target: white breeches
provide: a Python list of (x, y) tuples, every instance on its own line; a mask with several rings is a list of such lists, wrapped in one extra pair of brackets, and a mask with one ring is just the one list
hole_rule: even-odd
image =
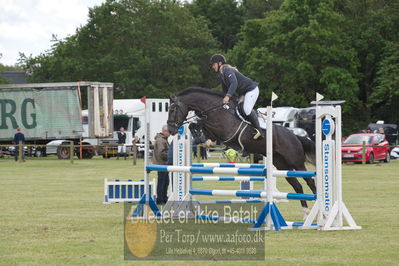
[(118, 148), (118, 153), (126, 153), (126, 146), (124, 145), (119, 145)]
[(259, 95), (259, 88), (257, 87), (254, 89), (246, 93), (245, 96), (243, 107), (245, 114), (248, 115), (250, 114), (256, 102)]

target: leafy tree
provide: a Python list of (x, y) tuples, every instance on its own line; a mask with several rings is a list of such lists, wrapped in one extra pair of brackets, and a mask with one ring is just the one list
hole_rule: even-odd
[(399, 106), (399, 42), (387, 42), (383, 50), (382, 59), (379, 63), (376, 75), (376, 86), (370, 96), (370, 104), (374, 110), (374, 116), (375, 120), (383, 118), (388, 123), (392, 123), (399, 124), (398, 110)]
[(5, 66), (1, 64), (0, 65), (0, 84), (8, 84), (9, 82), (5, 77), (4, 79), (3, 73), (5, 70)]
[(201, 17), (206, 19), (209, 28), (215, 38), (219, 41), (221, 50), (226, 51), (232, 48), (238, 40), (237, 33), (239, 33), (240, 29), (244, 22), (243, 17), (243, 11), (237, 0), (193, 0), (192, 3), (187, 5), (187, 6), (195, 17), (199, 18)]
[(399, 123), (399, 118), (393, 110), (397, 110), (399, 103), (398, 89), (399, 59), (399, 1), (394, 0), (195, 0), (188, 2), (169, 0), (108, 0), (102, 5), (90, 10), (88, 23), (78, 29), (75, 34), (61, 40), (54, 38), (51, 50), (36, 57), (21, 56), (20, 60), (25, 69), (32, 73), (32, 81), (42, 82), (59, 81), (92, 80), (115, 82), (115, 97), (137, 98), (145, 95), (149, 97), (163, 97), (192, 85), (212, 87), (217, 83), (208, 65), (209, 56), (216, 52), (227, 53), (228, 60), (245, 74), (259, 82), (261, 91), (260, 99), (261, 105), (266, 105), (273, 90), (279, 95), (278, 105), (308, 106), (318, 92), (325, 95), (326, 99), (342, 99), (347, 101), (343, 107), (346, 132), (363, 128), (370, 122), (381, 118), (391, 123)]
[(397, 93), (399, 87), (396, 81), (399, 56), (397, 50), (399, 39), (398, 31), (399, 25), (399, 2), (395, 0), (348, 0), (346, 1), (336, 1), (340, 4), (339, 8), (346, 18), (346, 22), (343, 28), (350, 36), (352, 46), (356, 51), (360, 63), (359, 72), (360, 73), (359, 86), (360, 90), (358, 96), (362, 110), (361, 116), (357, 115), (359, 120), (363, 121), (363, 128), (370, 122), (382, 119), (389, 123), (399, 123), (399, 119), (394, 111), (398, 108), (397, 102), (398, 98)]
[[(23, 70), (18, 66), (17, 65), (13, 66), (5, 65), (0, 63), (0, 84), (7, 84), (11, 82), (3, 76), (3, 72), (5, 71), (12, 70)], [(0, 60), (2, 56), (2, 55), (0, 52)]]
[(279, 9), (284, 0), (243, 0), (241, 6), (243, 10), (243, 15), (245, 19), (246, 20), (250, 19), (263, 18), (266, 12), (268, 12)]
[(115, 82), (115, 97), (132, 98), (137, 98), (145, 95), (149, 97), (166, 97), (171, 93), (193, 85), (208, 86), (211, 82), (206, 78), (208, 74), (208, 57), (217, 46), (203, 19), (193, 17), (187, 8), (175, 1), (127, 0), (114, 1), (109, 0), (102, 5), (90, 10), (88, 23), (77, 30), (75, 34), (63, 40), (56, 40), (50, 52), (34, 58), (23, 58), (24, 66), (33, 73), (33, 81), (56, 81), (89, 80)]
[(344, 106), (344, 111), (348, 114), (357, 103), (358, 82), (358, 75), (357, 68), (359, 64), (355, 51), (351, 47), (347, 35), (340, 29), (345, 22), (343, 16), (337, 12), (333, 1), (309, 0), (286, 0), (279, 10), (267, 13), (265, 19), (247, 20), (242, 32), (242, 39), (230, 53), (232, 60), (238, 65), (240, 69), (254, 79), (260, 82), (261, 94), (260, 98), (265, 105), (268, 100), (272, 90), (280, 96), (279, 101), (280, 105), (309, 106), (310, 101), (314, 100), (316, 91), (324, 95), (328, 99), (342, 99), (348, 101)]

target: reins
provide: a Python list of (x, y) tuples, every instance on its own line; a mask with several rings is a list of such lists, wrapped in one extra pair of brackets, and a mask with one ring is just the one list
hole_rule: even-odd
[(198, 115), (196, 112), (196, 116), (198, 116), (201, 120), (202, 118), (206, 119), (207, 115), (207, 114), (220, 109), (224, 109), (228, 110), (230, 107), (229, 108), (228, 104), (222, 104), (224, 105), (219, 105), (212, 107), (207, 110), (199, 112)]
[[(227, 110), (231, 108), (228, 104), (224, 104), (222, 105), (217, 105), (203, 111), (195, 111), (195, 115), (188, 117), (183, 121), (182, 120), (181, 124), (175, 121), (171, 121), (169, 122), (174, 124), (178, 127), (182, 125), (187, 124), (191, 122), (190, 120), (196, 117), (198, 117), (199, 121), (208, 119), (207, 118), (208, 114), (218, 110), (223, 109)], [(232, 141), (237, 138), (237, 134), (238, 136), (238, 142), (241, 147), (242, 151), (244, 148), (240, 140), (241, 138), (242, 133), (244, 132), (248, 125), (246, 122), (242, 121), (235, 131), (227, 140), (223, 141), (224, 143), (228, 143)], [(176, 108), (177, 112), (178, 112), (184, 116), (184, 113), (179, 105), (180, 104), (176, 104)]]
[[(208, 114), (214, 111), (216, 111), (220, 109), (225, 109), (227, 110), (231, 107), (227, 105), (229, 104), (225, 104), (221, 105), (217, 105), (210, 108), (204, 111), (195, 111), (195, 115), (192, 116), (185, 119), (182, 123), (182, 125), (189, 123), (190, 123), (190, 119), (197, 117), (199, 117), (200, 120), (205, 119), (206, 119)], [(181, 113), (183, 113), (180, 109), (179, 105), (175, 105), (178, 107), (176, 109)]]

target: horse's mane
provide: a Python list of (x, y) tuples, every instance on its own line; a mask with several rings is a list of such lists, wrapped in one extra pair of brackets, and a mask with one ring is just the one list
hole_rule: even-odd
[(198, 93), (212, 95), (220, 97), (224, 97), (225, 95), (225, 93), (221, 91), (217, 91), (205, 88), (199, 87), (189, 87), (178, 93), (177, 96), (182, 96), (193, 93)]

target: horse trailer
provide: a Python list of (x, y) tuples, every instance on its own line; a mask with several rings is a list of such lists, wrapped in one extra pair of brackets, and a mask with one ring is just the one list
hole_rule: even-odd
[[(83, 130), (81, 110), (83, 106), (87, 108), (87, 115), (88, 119), (86, 137), (91, 139), (112, 137), (113, 119), (112, 105), (113, 99), (113, 83), (93, 82), (64, 82), (60, 83), (5, 84), (0, 86), (0, 143), (12, 145), (13, 138), (18, 127), (25, 136), (25, 144), (41, 145), (34, 149), (35, 154), (46, 155), (46, 144), (53, 140), (65, 140), (60, 144), (69, 145), (72, 141), (74, 145), (83, 145), (74, 149), (74, 153), (81, 158), (91, 158), (93, 154), (93, 149), (88, 142), (83, 141)], [(61, 146), (57, 148), (57, 154), (60, 159), (66, 159), (70, 157), (70, 148)]]

